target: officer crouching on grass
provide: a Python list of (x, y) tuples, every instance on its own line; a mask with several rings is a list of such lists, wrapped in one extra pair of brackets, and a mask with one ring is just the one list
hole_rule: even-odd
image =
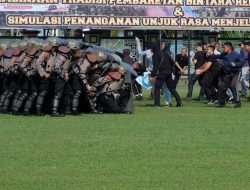
[(120, 66), (116, 64), (115, 64), (117, 68), (113, 70), (111, 70), (103, 77), (99, 79), (99, 85), (95, 87), (97, 87), (99, 94), (98, 100), (99, 100), (101, 108), (102, 108), (103, 112), (108, 113), (127, 113), (129, 112), (125, 109), (129, 101), (131, 94), (130, 86), (127, 85), (123, 82), (125, 82), (125, 78), (126, 70)]
[(64, 94), (65, 98), (64, 105), (65, 110), (65, 114), (72, 115), (81, 115), (79, 112), (79, 106), (80, 98), (82, 94), (86, 94), (86, 91), (81, 81), (79, 74), (79, 63), (81, 63), (81, 54), (82, 52), (80, 51), (81, 45), (80, 41), (73, 40), (69, 40), (68, 43), (68, 47), (72, 50), (71, 55), (72, 53), (71, 63), (71, 67), (69, 75), (69, 80), (66, 85), (65, 93)]
[(87, 48), (83, 55), (83, 57), (78, 60), (73, 66), (71, 77), (72, 81), (72, 85), (74, 93), (73, 97), (72, 108), (72, 112), (74, 115), (78, 115), (79, 98), (80, 98), (81, 94), (89, 104), (92, 113), (99, 113), (99, 112), (96, 108), (95, 102), (93, 100), (91, 96), (92, 94), (93, 88), (89, 83), (88, 78), (89, 80), (89, 71), (98, 64), (98, 50), (94, 48), (90, 47), (88, 48)]

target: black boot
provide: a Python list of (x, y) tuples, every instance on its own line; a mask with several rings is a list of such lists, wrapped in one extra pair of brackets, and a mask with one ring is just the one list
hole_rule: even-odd
[(39, 93), (36, 104), (36, 115), (39, 116), (43, 116), (45, 115), (42, 110), (43, 104), (44, 104), (44, 100), (47, 94), (47, 91), (43, 91)]
[(66, 96), (65, 94), (64, 101), (64, 114), (68, 115), (72, 115), (72, 110), (71, 112), (72, 104), (72, 99), (73, 95), (71, 94), (67, 94)]
[(52, 111), (51, 116), (54, 117), (62, 117), (65, 115), (58, 112), (58, 111), (60, 100), (62, 96), (62, 94), (56, 94), (53, 99), (52, 104)]
[(21, 113), (19, 112), (24, 102), (27, 98), (28, 97), (28, 93), (23, 93), (16, 101), (12, 108), (12, 114), (14, 115), (18, 115)]
[(32, 113), (30, 113), (33, 106), (33, 104), (35, 100), (36, 99), (38, 94), (35, 92), (33, 92), (29, 97), (24, 107), (24, 112), (22, 113), (26, 116), (28, 116)]
[(234, 106), (234, 108), (241, 108), (241, 102), (237, 102)]

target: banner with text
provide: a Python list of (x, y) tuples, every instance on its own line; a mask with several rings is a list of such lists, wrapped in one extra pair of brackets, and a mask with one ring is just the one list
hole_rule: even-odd
[(43, 28), (79, 28), (112, 29), (166, 29), (183, 30), (187, 29), (194, 30), (230, 30), (234, 29), (241, 30), (250, 30), (250, 0), (0, 0), (0, 28), (32, 28), (36, 27)]

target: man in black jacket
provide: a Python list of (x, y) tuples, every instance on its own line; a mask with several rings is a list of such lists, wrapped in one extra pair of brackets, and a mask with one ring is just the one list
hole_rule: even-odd
[(181, 99), (179, 95), (174, 87), (173, 74), (173, 69), (175, 65), (175, 64), (174, 60), (170, 57), (168, 50), (168, 41), (163, 41), (161, 44), (162, 50), (159, 50), (159, 48), (154, 48), (153, 61), (153, 71), (151, 74), (150, 81), (154, 77), (156, 77), (155, 90), (155, 95), (154, 106), (159, 107), (160, 105), (160, 89), (165, 81), (171, 93), (175, 98), (177, 103), (176, 107), (182, 107), (182, 103)]
[(222, 71), (219, 78), (218, 84), (219, 90), (218, 88), (219, 100), (219, 107), (221, 108), (225, 107), (226, 96), (226, 92), (230, 87), (231, 89), (234, 97), (235, 103), (234, 101), (235, 105), (234, 108), (239, 108), (241, 107), (240, 96), (239, 98), (238, 87), (239, 81), (241, 77), (242, 66), (244, 65), (244, 62), (241, 57), (240, 54), (235, 51), (233, 46), (231, 42), (228, 42), (224, 43), (224, 53), (220, 55), (217, 55), (216, 58), (221, 59), (223, 62), (222, 67)]

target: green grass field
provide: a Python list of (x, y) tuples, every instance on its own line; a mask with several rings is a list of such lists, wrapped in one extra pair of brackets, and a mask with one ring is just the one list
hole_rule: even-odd
[[(52, 118), (48, 116), (42, 117), (29, 117), (5, 115), (0, 115), (0, 190), (86, 190), (176, 190), (215, 190), (219, 189), (232, 190), (250, 189), (250, 127), (249, 120), (250, 102), (244, 100), (242, 109), (233, 109), (230, 103), (226, 109), (213, 108), (202, 103), (194, 101), (190, 102), (184, 101), (184, 108), (153, 108), (144, 106), (153, 102), (145, 100), (141, 102), (135, 102), (137, 112), (133, 115), (86, 115), (79, 117)], [(185, 92), (182, 92), (182, 97), (185, 97)]]

